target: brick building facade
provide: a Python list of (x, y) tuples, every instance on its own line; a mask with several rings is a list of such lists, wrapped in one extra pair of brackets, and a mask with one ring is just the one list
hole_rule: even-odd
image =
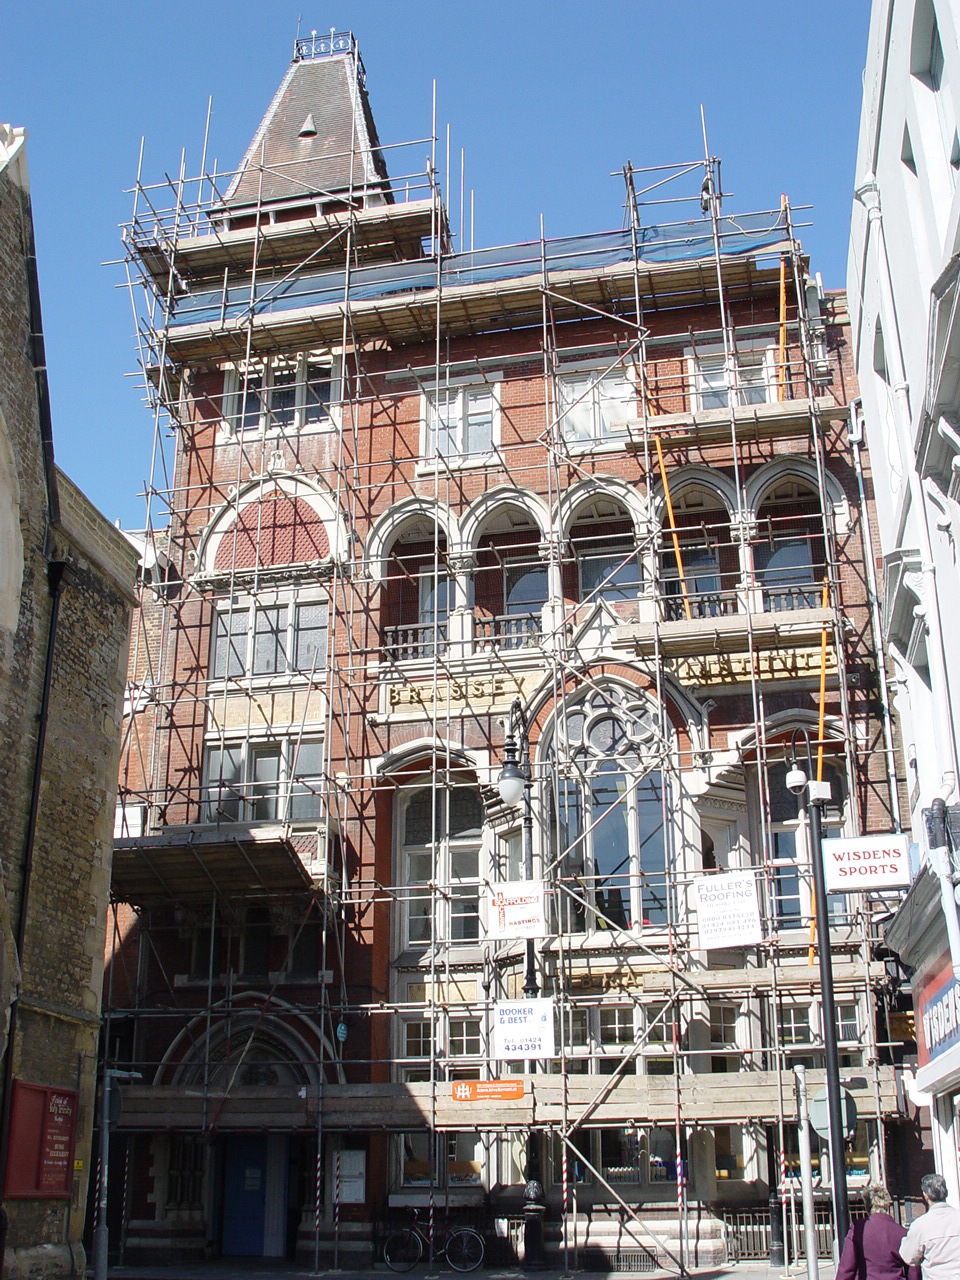
[[(797, 1187), (795, 1065), (823, 1078), (818, 974), (810, 956), (810, 826), (783, 782), (795, 730), (808, 731), (831, 791), (829, 832), (889, 831), (896, 788), (881, 675), (874, 664), (867, 460), (849, 429), (853, 380), (843, 295), (824, 294), (811, 276), (788, 210), (733, 217), (723, 210), (715, 160), (703, 161), (703, 218), (648, 226), (627, 166), (628, 230), (456, 252), (434, 172), (388, 177), (352, 36), (302, 42), (236, 178), (162, 213), (149, 189), (125, 235), (131, 262), (156, 303), (146, 376), (176, 432), (162, 551), (135, 644), (113, 891), (137, 912), (118, 921), (112, 1061), (145, 1077), (124, 1089), (115, 1143), (126, 1171), (114, 1218), (126, 1260), (160, 1254), (368, 1257), (383, 1224), (409, 1205), (483, 1221), (515, 1214), (531, 1172), (545, 1185), (551, 1245), (703, 1263), (724, 1257), (724, 1224)], [(874, 953), (876, 901), (844, 897), (830, 919), (843, 1060), (854, 1072), (860, 1123), (848, 1155), (851, 1188), (895, 1171), (885, 1135), (897, 1122), (896, 1066), (885, 1015), (896, 998)], [(731, 888), (738, 874), (757, 922), (717, 942), (694, 901)], [(504, 764), (529, 758), (529, 820), (496, 789)], [(556, 1043), (510, 1048), (509, 1018), (544, 1017)], [(504, 904), (522, 898), (541, 922), (529, 947)], [(515, 1097), (472, 1103), (476, 1081)]]
[(136, 554), (124, 537), (104, 519), (53, 462), (24, 132), (0, 125), (0, 757), (0, 809), (5, 817), (0, 842), (0, 922), (3, 938), (0, 991), (4, 1021), (0, 1168), (4, 1206), (9, 1220), (4, 1275), (71, 1274), (83, 1266), (82, 1236), (95, 1092), (103, 966), (102, 940), (109, 894), (112, 825), (130, 607), (136, 602)]

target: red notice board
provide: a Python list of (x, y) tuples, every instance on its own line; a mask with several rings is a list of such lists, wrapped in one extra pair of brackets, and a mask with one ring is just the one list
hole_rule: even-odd
[(4, 1193), (8, 1198), (69, 1198), (71, 1191), (78, 1102), (78, 1093), (74, 1090), (47, 1087), (16, 1081), (13, 1086), (9, 1148)]

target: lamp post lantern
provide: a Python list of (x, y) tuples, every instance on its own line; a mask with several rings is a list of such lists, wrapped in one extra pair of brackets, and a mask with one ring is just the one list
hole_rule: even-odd
[[(497, 786), (502, 802), (509, 807), (515, 807), (522, 802), (522, 849), (523, 879), (533, 881), (533, 845), (532, 778), (528, 723), (520, 702), (517, 698), (511, 705), (504, 748), (504, 762), (497, 780)], [(538, 1268), (544, 1266), (543, 1229), (545, 1201), (540, 1168), (539, 1135), (531, 1127), (527, 1141), (524, 1201), (525, 1228), (524, 1233), (524, 1262), (527, 1267)], [(527, 937), (526, 944), (523, 992), (525, 999), (535, 999), (539, 994), (539, 987), (534, 940)], [(528, 1074), (536, 1074), (536, 1060), (527, 1063)]]
[[(829, 1129), (829, 1146), (836, 1243), (838, 1249), (846, 1236), (849, 1224), (849, 1212), (846, 1175), (844, 1121), (842, 1109), (828, 908), (823, 862), (822, 829), (823, 808), (831, 796), (829, 783), (814, 780), (810, 738), (807, 729), (794, 730), (791, 741), (790, 766), (786, 775), (786, 786), (804, 803), (809, 817), (810, 833), (810, 852), (815, 894), (828, 1119)], [(805, 745), (807, 772), (796, 763), (797, 741), (802, 738)]]

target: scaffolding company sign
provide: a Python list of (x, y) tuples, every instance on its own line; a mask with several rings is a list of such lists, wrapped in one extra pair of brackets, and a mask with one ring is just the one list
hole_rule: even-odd
[(554, 1012), (554, 1003), (551, 998), (499, 1002), (494, 1005), (493, 1043), (493, 1057), (504, 1061), (546, 1058), (555, 1057)]
[(490, 895), (488, 917), (488, 938), (495, 940), (524, 939), (536, 939), (546, 936), (545, 897), (543, 881), (514, 881), (492, 885)]
[(755, 875), (751, 872), (713, 874), (696, 878), (692, 883), (697, 913), (700, 947), (707, 950), (730, 947), (755, 945), (763, 941)]
[(907, 887), (911, 884), (909, 860), (909, 843), (907, 835), (874, 835), (854, 838), (823, 839), (823, 854), (826, 890), (833, 893), (844, 893)]

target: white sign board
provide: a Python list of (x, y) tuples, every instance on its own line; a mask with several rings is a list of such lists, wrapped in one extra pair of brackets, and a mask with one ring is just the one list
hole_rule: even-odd
[(494, 940), (541, 938), (546, 936), (545, 897), (543, 881), (513, 881), (492, 885), (490, 889), (488, 918), (488, 938)]
[(335, 1164), (335, 1174), (339, 1172), (339, 1199), (342, 1204), (363, 1204), (365, 1200), (365, 1168), (366, 1152), (361, 1150), (344, 1150), (339, 1153), (339, 1164)]
[(696, 878), (692, 881), (698, 921), (700, 948), (707, 949), (755, 945), (763, 941), (755, 874), (748, 871), (712, 874)]
[(499, 1002), (494, 1005), (493, 1036), (493, 1058), (503, 1060), (519, 1060), (555, 1057), (554, 1012), (554, 1003), (551, 998)]
[(909, 859), (909, 840), (907, 835), (873, 835), (853, 838), (823, 839), (823, 859), (827, 892), (860, 892), (887, 888), (908, 887), (911, 882)]

